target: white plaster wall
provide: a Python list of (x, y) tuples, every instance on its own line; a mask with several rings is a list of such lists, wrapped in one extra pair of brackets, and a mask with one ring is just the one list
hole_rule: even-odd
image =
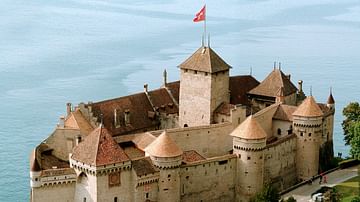
[[(292, 128), (292, 122), (285, 121), (279, 120), (273, 120), (273, 125), (272, 130), (273, 130), (272, 132), (274, 137), (276, 137), (281, 138), (286, 136), (289, 135), (288, 132), (290, 128), (291, 126)], [(279, 136), (278, 132), (278, 128), (279, 129), (281, 130), (281, 134)]]

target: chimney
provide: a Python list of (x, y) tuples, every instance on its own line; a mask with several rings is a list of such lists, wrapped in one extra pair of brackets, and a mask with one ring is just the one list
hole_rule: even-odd
[(304, 81), (300, 80), (298, 82), (298, 90), (299, 92), (303, 92), (303, 88), (302, 87), (303, 82)]
[(76, 135), (75, 139), (76, 137), (75, 141), (76, 147), (82, 140), (82, 138), (80, 134)]
[(130, 123), (130, 110), (128, 109), (126, 109), (124, 113), (124, 120), (126, 125), (129, 125)]
[(71, 103), (67, 103), (66, 106), (67, 116), (69, 116), (71, 114), (72, 110), (72, 104)]
[(64, 116), (60, 116), (59, 122), (58, 125), (59, 128), (64, 128), (65, 117)]
[(163, 85), (166, 86), (167, 82), (167, 73), (166, 69), (164, 69), (163, 76)]
[(144, 91), (147, 95), (148, 91), (148, 84), (145, 83), (144, 86)]
[(115, 128), (119, 128), (120, 127), (120, 123), (119, 118), (117, 113), (117, 109), (114, 109), (114, 124)]

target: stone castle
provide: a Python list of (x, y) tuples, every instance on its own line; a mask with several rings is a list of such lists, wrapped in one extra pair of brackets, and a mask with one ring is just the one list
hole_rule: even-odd
[(163, 84), (160, 88), (150, 91), (145, 83), (143, 92), (123, 97), (97, 102), (80, 103), (76, 106), (67, 103), (67, 115), (61, 118), (53, 133), (33, 150), (30, 159), (30, 173), (31, 201), (36, 202), (49, 201), (84, 202), (157, 201), (161, 202), (198, 201), (247, 201), (259, 191), (267, 182), (283, 190), (301, 181), (306, 180), (325, 170), (323, 166), (333, 156), (332, 145), (335, 104), (331, 91), (326, 104), (317, 103), (312, 95), (306, 97), (302, 89), (302, 81), (298, 81), (298, 88), (291, 82), (290, 75), (286, 75), (275, 65), (273, 71), (260, 83), (252, 75), (229, 76), (230, 67), (211, 47), (202, 46), (179, 66), (180, 72), (180, 81), (168, 82), (166, 70), (163, 76)]

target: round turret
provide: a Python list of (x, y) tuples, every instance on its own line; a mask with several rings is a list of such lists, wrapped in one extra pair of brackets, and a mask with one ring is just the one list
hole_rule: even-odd
[(333, 95), (332, 96), (332, 92), (330, 89), (330, 94), (327, 101), (327, 106), (332, 110), (334, 110), (335, 105), (335, 101)]
[(165, 131), (154, 141), (145, 149), (146, 155), (149, 155), (155, 166), (156, 166), (160, 168), (173, 168), (177, 167), (181, 165), (183, 151), (176, 145), (166, 133)]
[(321, 143), (322, 129), (322, 125), (323, 113), (319, 106), (313, 97), (309, 95), (302, 103), (293, 114), (293, 124), (294, 132), (297, 136), (297, 172), (298, 178), (302, 180), (306, 180), (317, 174), (318, 174), (319, 164), (319, 151)]
[(160, 172), (159, 185), (159, 196), (158, 194), (159, 201), (171, 201), (176, 202), (180, 201), (180, 167), (182, 160), (182, 156), (183, 152), (176, 144), (167, 134), (165, 130), (164, 132), (145, 149), (145, 154), (149, 156), (155, 166), (159, 168)]
[(30, 159), (30, 186), (33, 187), (40, 187), (41, 185), (40, 179), (41, 171), (41, 170), (36, 158), (36, 151), (35, 148), (31, 154)]
[(264, 153), (263, 151), (266, 145), (266, 139), (267, 135), (266, 133), (253, 116), (250, 116), (229, 135), (233, 136), (233, 153), (237, 155), (237, 178), (236, 183), (237, 202), (241, 199), (248, 199), (254, 195), (263, 188), (264, 162)]

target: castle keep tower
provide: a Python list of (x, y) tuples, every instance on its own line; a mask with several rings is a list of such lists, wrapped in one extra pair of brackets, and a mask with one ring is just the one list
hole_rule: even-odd
[(229, 93), (229, 72), (230, 66), (223, 60), (209, 47), (202, 46), (195, 53), (179, 66), (181, 71), (180, 76), (180, 87), (179, 110), (179, 123), (181, 127), (204, 125), (210, 125), (213, 121), (213, 113), (218, 106), (222, 103), (225, 102), (229, 103), (230, 98)]
[(322, 139), (322, 125), (323, 113), (313, 97), (307, 97), (293, 114), (293, 124), (294, 132), (297, 137), (297, 162), (297, 175), (300, 180), (306, 180), (317, 174), (319, 169), (319, 151)]
[(129, 158), (112, 137), (108, 130), (102, 126), (102, 124), (88, 135), (83, 142), (81, 142), (74, 149), (70, 159), (70, 165), (75, 171), (78, 177), (75, 190), (74, 201), (89, 201), (93, 202), (108, 201), (132, 201), (132, 196), (123, 187), (132, 187), (130, 178), (131, 174), (130, 167), (131, 169), (131, 163)]
[(180, 202), (180, 167), (182, 160), (182, 156), (183, 152), (170, 138), (165, 131), (145, 149), (146, 155), (149, 155), (154, 165), (159, 168), (160, 172), (159, 184), (158, 201), (163, 201)]
[(237, 167), (235, 191), (236, 191), (236, 201), (247, 201), (259, 191), (263, 188), (264, 162), (264, 153), (263, 151), (266, 145), (266, 140), (267, 134), (255, 119), (253, 116), (250, 116), (233, 131), (230, 135), (233, 136), (233, 153), (237, 155)]

